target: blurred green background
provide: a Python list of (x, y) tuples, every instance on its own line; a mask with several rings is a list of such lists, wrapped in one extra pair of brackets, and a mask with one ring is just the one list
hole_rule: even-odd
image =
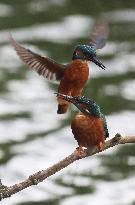
[[(11, 32), (15, 39), (22, 44), (36, 52), (49, 56), (59, 62), (64, 63), (70, 62), (75, 45), (88, 42), (94, 23), (101, 18), (107, 19), (109, 26), (109, 38), (105, 47), (98, 54), (100, 58), (107, 68), (104, 72), (92, 63), (90, 63), (90, 70), (91, 80), (89, 81), (85, 90), (85, 94), (93, 97), (100, 105), (107, 118), (110, 135), (112, 137), (118, 132), (125, 136), (135, 134), (135, 56), (135, 0), (123, 0), (112, 1), (104, 0), (32, 0), (0, 0), (0, 164), (0, 172), (1, 178), (4, 184), (11, 185), (24, 179), (34, 172), (44, 169), (63, 158), (72, 152), (77, 145), (72, 135), (70, 128), (71, 119), (75, 111), (72, 106), (66, 115), (60, 116), (56, 115), (57, 104), (53, 93), (57, 90), (58, 85), (47, 81), (26, 67), (19, 59), (9, 42), (9, 32)], [(32, 187), (0, 203), (6, 205), (73, 205), (87, 204), (106, 205), (135, 205), (135, 145), (123, 145), (109, 150), (96, 156), (76, 162), (64, 170), (51, 177), (36, 187)]]

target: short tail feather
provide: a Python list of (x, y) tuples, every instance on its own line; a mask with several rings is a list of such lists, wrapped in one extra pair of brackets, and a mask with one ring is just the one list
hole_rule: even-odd
[(63, 114), (67, 112), (68, 106), (67, 104), (63, 104), (63, 105), (58, 104), (57, 114)]

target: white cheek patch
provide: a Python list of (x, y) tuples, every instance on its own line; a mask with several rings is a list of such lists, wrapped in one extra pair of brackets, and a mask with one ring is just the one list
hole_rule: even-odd
[(86, 107), (85, 111), (89, 114), (91, 113), (89, 111)]

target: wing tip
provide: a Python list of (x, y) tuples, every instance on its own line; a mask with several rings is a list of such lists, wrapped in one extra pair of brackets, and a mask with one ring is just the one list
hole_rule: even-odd
[(17, 42), (14, 38), (11, 32), (9, 32), (9, 42), (14, 48), (16, 51), (16, 47), (20, 45), (17, 43)]
[(108, 38), (109, 32), (109, 24), (107, 20), (102, 18), (102, 19), (96, 21), (93, 27), (93, 31), (91, 33), (91, 37), (90, 41), (91, 43), (95, 43), (97, 47), (97, 49), (101, 49), (105, 46), (107, 38)]

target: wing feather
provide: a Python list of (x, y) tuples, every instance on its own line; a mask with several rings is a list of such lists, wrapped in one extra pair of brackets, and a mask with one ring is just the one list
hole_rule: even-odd
[(31, 68), (35, 70), (38, 74), (44, 76), (46, 78), (52, 80), (54, 76), (55, 78), (55, 79), (59, 81), (63, 77), (66, 66), (58, 63), (53, 60), (50, 58), (46, 56), (42, 56), (33, 52), (34, 51), (29, 50), (22, 46), (14, 40), (12, 36), (10, 36), (10, 42), (12, 46), (13, 46), (21, 60)]
[(107, 39), (108, 37), (108, 33), (109, 33), (108, 29), (108, 25), (106, 21), (100, 21), (96, 23), (94, 27), (93, 31), (91, 35), (91, 43), (94, 43), (95, 44), (97, 49), (100, 49), (104, 47)]

